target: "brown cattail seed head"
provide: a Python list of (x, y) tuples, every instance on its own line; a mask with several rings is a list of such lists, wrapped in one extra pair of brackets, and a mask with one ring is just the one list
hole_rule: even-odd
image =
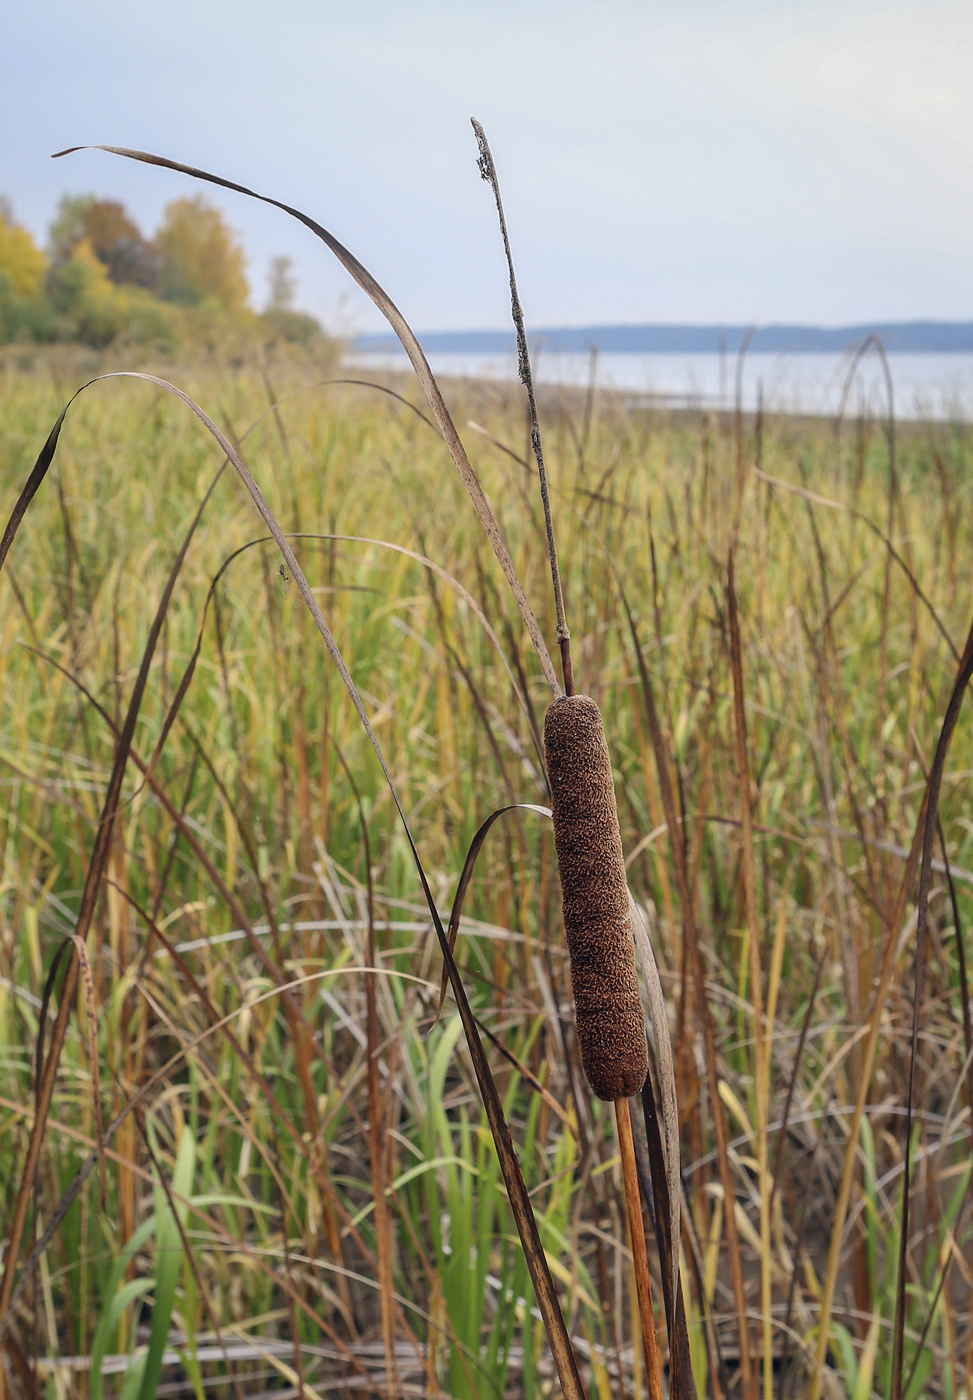
[(570, 957), (577, 1030), (583, 1066), (593, 1093), (609, 1101), (639, 1093), (649, 1072), (646, 1032), (635, 962), (627, 886), (609, 751), (599, 708), (589, 696), (577, 695), (556, 700), (547, 711), (544, 734), (545, 752), (552, 792), (554, 837), (562, 892), (564, 924)]

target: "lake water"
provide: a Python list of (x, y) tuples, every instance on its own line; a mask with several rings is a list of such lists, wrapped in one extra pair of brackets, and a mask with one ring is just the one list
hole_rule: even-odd
[[(731, 408), (735, 401), (736, 358), (711, 354), (632, 354), (600, 354), (595, 365), (596, 385), (646, 397), (674, 407), (704, 406)], [(745, 410), (753, 410), (761, 393), (766, 409), (813, 414), (834, 414), (839, 407), (851, 364), (850, 355), (790, 354), (752, 354), (745, 358), (742, 374), (742, 399)], [(893, 354), (888, 357), (896, 418), (973, 418), (973, 354)], [(477, 377), (502, 381), (516, 379), (516, 358), (511, 354), (430, 354), (429, 361), (437, 376)], [(884, 372), (879, 358), (871, 352), (861, 361), (848, 396), (847, 412), (853, 415), (863, 409), (874, 417), (887, 414)], [(533, 359), (537, 382), (585, 388), (591, 380), (592, 362), (589, 354), (541, 353)], [(409, 369), (408, 359), (404, 353), (356, 354), (347, 357), (346, 366), (356, 371)]]

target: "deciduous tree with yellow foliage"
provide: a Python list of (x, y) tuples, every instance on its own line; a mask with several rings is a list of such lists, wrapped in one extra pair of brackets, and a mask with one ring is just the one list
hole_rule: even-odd
[(12, 209), (8, 201), (0, 201), (0, 274), (5, 274), (12, 290), (18, 297), (31, 300), (37, 297), (42, 289), (47, 260), (35, 243), (29, 232), (15, 222)]
[(244, 251), (227, 224), (221, 211), (201, 196), (179, 198), (168, 205), (156, 241), (160, 258), (160, 290), (163, 297), (179, 304), (233, 312), (244, 309), (249, 293), (245, 272), (246, 261)]
[(42, 301), (47, 260), (27, 230), (17, 224), (9, 201), (0, 199), (0, 342), (25, 334), (29, 336), (36, 334), (42, 314)]

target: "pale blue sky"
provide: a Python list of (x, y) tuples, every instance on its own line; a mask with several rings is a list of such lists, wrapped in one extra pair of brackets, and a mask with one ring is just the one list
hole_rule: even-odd
[[(308, 210), (362, 257), (419, 329), (506, 325), (505, 281), (491, 203), (477, 175), (470, 115), (484, 121), (500, 170), (527, 315), (533, 325), (613, 321), (798, 320), (832, 324), (865, 319), (973, 318), (973, 6), (953, 0), (678, 0), (452, 0), (355, 0), (354, 5), (321, 0), (4, 0), (0, 9), (0, 185), (28, 226), (42, 234), (60, 193), (91, 190), (124, 200), (150, 231), (167, 200), (192, 188), (187, 180), (94, 152), (51, 163), (50, 152), (85, 141), (140, 146), (220, 172)], [(323, 247), (284, 216), (222, 192), (216, 197), (245, 238), (256, 301), (263, 300), (268, 258), (287, 252), (297, 263), (302, 304), (324, 317), (369, 330), (380, 323)]]

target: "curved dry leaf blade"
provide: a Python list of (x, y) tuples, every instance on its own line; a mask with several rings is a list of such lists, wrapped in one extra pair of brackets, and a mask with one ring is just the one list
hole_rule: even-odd
[[(475, 598), (458, 579), (429, 557), (405, 546), (393, 542), (367, 537), (329, 534), (314, 537), (341, 542), (369, 544), (401, 554), (418, 562), (449, 584), (471, 609), (484, 629), (488, 639), (498, 655), (511, 684), (514, 696), (528, 722), (528, 727), (542, 771), (544, 766), (543, 753), (536, 743), (530, 707), (527, 698), (518, 682), (502, 644), (486, 614)], [(291, 536), (295, 538), (303, 538), (307, 536)]]
[(640, 909), (629, 890), (629, 902), (634, 938), (645, 986), (654, 1038), (661, 1100), (669, 1201), (670, 1277), (671, 1297), (678, 1297), (681, 1183), (679, 1121), (675, 1070), (666, 1005), (656, 959)]
[(911, 1172), (911, 1146), (916, 1066), (928, 939), (928, 915), (934, 845), (937, 831), (939, 800), (946, 761), (967, 688), (973, 675), (973, 625), (950, 697), (929, 776), (923, 819), (922, 855), (917, 906), (916, 952), (913, 997), (913, 1016), (904, 1136), (903, 1177), (895, 1320), (894, 1325), (891, 1400), (901, 1400), (903, 1391), (904, 1343), (909, 1235)]
[(967, 969), (963, 927), (953, 875), (941, 822), (937, 816), (937, 827), (944, 870), (947, 881), (954, 927), (954, 938), (957, 956), (959, 987), (966, 1056), (966, 1079), (968, 1108), (973, 1118), (973, 1021)]
[(374, 381), (345, 377), (337, 377), (315, 381), (305, 384), (274, 400), (241, 435), (239, 440), (241, 444), (254, 428), (271, 416), (276, 416), (280, 407), (296, 396), (316, 388), (331, 386), (348, 386), (372, 389), (393, 399), (411, 411), (433, 432), (437, 434), (437, 425), (431, 420), (410, 400), (390, 387)]
[(915, 595), (924, 607), (946, 643), (955, 661), (960, 663), (960, 656), (950, 635), (931, 601), (925, 593), (909, 566), (886, 533), (873, 521), (858, 509), (768, 474), (756, 466), (753, 474), (769, 486), (796, 495), (810, 503), (845, 513), (862, 523), (882, 542), (890, 557), (902, 571)]
[[(454, 952), (462, 915), (463, 906), (476, 863), (490, 829), (500, 817), (513, 811), (530, 810), (551, 819), (552, 809), (540, 805), (527, 803), (514, 803), (496, 810), (484, 821), (474, 836), (468, 851), (457, 887), (449, 919), (447, 940), (450, 952)], [(448, 983), (448, 970), (444, 967), (436, 1016), (437, 1022), (442, 1011)]]
[(100, 145), (95, 147), (79, 146), (55, 153), (56, 158), (82, 150), (96, 149), (187, 175), (271, 205), (299, 221), (325, 244), (388, 320), (408, 355), (453, 460), (514, 596), (548, 682), (555, 696), (562, 692), (550, 656), (497, 520), (477, 478), (430, 367), (415, 335), (399, 309), (364, 265), (327, 230), (313, 219), (294, 207), (242, 185), (192, 166), (133, 149)]
[(471, 419), (467, 419), (467, 426), (484, 438), (503, 453), (511, 458), (526, 470), (532, 472), (530, 465), (524, 458), (494, 435), (486, 428)]
[[(543, 755), (537, 744), (529, 705), (501, 642), (487, 616), (475, 598), (457, 578), (430, 558), (406, 546), (377, 538), (318, 532), (287, 532), (287, 539), (344, 542), (371, 545), (403, 555), (421, 564), (449, 584), (470, 608), (479, 621), (498, 656), (510, 681), (514, 696), (528, 722), (528, 728), (540, 765), (543, 770)], [(218, 585), (232, 563), (248, 550), (269, 542), (275, 543), (273, 536), (261, 536), (244, 544), (227, 556), (211, 581), (204, 604), (196, 642), (160, 731), (160, 735), (149, 764), (149, 772), (153, 770), (193, 678), (203, 643), (206, 619)]]
[(0, 568), (1, 570), (20, 525), (33, 498), (44, 479), (54, 456), (63, 424), (68, 410), (81, 390), (80, 388), (67, 403), (59, 416), (35, 462), (34, 466), (7, 522), (0, 544)]
[(38, 1018), (38, 1025), (35, 1049), (35, 1099), (39, 1095), (44, 1061), (44, 1046), (47, 1021), (57, 973), (61, 959), (66, 950), (71, 947), (71, 938), (65, 937), (59, 944), (52, 961), (44, 984)]
[(543, 1100), (548, 1107), (577, 1141), (580, 1141), (575, 1124), (564, 1108), (531, 1070), (504, 1043), (478, 1016), (477, 1025), (503, 1057)]

